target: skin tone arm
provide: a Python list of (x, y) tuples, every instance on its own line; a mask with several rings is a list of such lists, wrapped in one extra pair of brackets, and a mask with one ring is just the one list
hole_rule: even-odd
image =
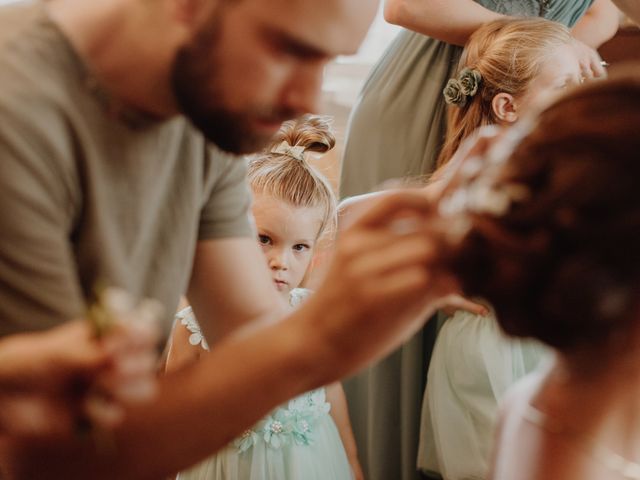
[(611, 0), (595, 0), (583, 16), (572, 29), (573, 36), (587, 45), (595, 49), (614, 36), (618, 29), (619, 23), (619, 11)]
[(614, 3), (632, 20), (636, 23), (640, 25), (640, 0), (614, 0)]
[(330, 413), (337, 427), (350, 464), (354, 475), (354, 480), (364, 480), (364, 475), (358, 458), (357, 447), (348, 413), (348, 406), (344, 390), (340, 382), (336, 382), (326, 387), (326, 391), (327, 399), (331, 405), (331, 409)]
[[(385, 4), (385, 19), (391, 23), (455, 45), (464, 46), (471, 34), (483, 24), (504, 16), (483, 7), (472, 0), (387, 0)], [(617, 27), (617, 19), (613, 19), (614, 9), (610, 0), (596, 0), (585, 15), (584, 24), (578, 23), (573, 32), (578, 44), (578, 50), (582, 60), (584, 74), (586, 78), (605, 76), (605, 70), (600, 64), (601, 59), (593, 47), (599, 45), (615, 34)]]
[[(437, 257), (437, 248), (428, 239), (426, 217), (430, 210), (429, 201), (414, 192), (397, 192), (375, 203), (347, 231), (341, 232), (327, 277), (315, 294), (298, 309), (279, 321), (251, 322), (252, 328), (242, 328), (224, 336), (212, 351), (201, 356), (201, 360), (159, 379), (157, 400), (143, 406), (130, 406), (124, 420), (107, 441), (94, 443), (85, 438), (58, 438), (41, 442), (13, 440), (1, 453), (9, 478), (85, 478), (154, 479), (174, 473), (212, 454), (283, 401), (353, 373), (367, 363), (388, 353), (412, 335), (432, 311), (431, 303), (455, 288), (453, 281), (445, 276), (433, 277), (430, 266)], [(216, 297), (220, 294), (211, 283), (217, 284), (233, 298), (242, 300), (242, 304), (236, 304), (240, 317), (251, 309), (260, 318), (274, 318), (267, 308), (279, 309), (261, 254), (253, 239), (247, 239), (232, 250), (227, 242), (208, 242), (198, 248), (194, 278), (219, 281), (190, 287), (190, 300), (198, 317), (205, 319), (215, 312), (203, 304), (206, 292)], [(230, 258), (251, 260), (251, 270), (240, 268), (237, 261), (230, 270), (219, 270), (225, 263), (207, 266), (200, 263), (206, 258)], [(399, 213), (410, 214), (417, 220), (415, 232), (396, 232), (391, 226)], [(220, 310), (233, 315), (230, 299)], [(257, 306), (246, 306), (246, 298), (257, 299)], [(261, 276), (266, 287), (256, 287), (254, 281)], [(210, 328), (211, 335), (222, 334), (224, 329)], [(112, 445), (106, 452), (95, 445)], [(235, 284), (238, 291), (228, 290)]]
[(483, 24), (504, 16), (485, 8), (472, 0), (386, 0), (384, 7), (384, 17), (388, 22), (452, 44), (463, 46), (473, 32)]

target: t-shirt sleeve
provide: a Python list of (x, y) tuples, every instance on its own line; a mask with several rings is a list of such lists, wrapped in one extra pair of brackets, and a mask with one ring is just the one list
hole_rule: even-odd
[[(69, 177), (61, 163), (65, 155), (61, 131), (64, 127), (45, 108), (39, 109), (25, 103), (20, 109), (7, 109), (5, 104), (0, 107), (0, 335), (23, 331), (45, 329), (80, 315), (83, 311), (84, 303), (76, 269), (71, 241), (75, 208)], [(33, 116), (27, 113), (33, 107)]]
[(247, 160), (231, 156), (211, 148), (210, 155), (212, 182), (203, 207), (201, 211), (198, 239), (202, 240), (233, 237), (248, 237), (254, 234), (252, 217), (250, 216), (251, 196), (246, 177), (247, 173)]

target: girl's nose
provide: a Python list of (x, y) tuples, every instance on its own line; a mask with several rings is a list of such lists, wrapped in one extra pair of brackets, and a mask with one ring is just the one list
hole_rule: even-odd
[(282, 252), (272, 252), (269, 258), (269, 267), (274, 270), (287, 270), (288, 267), (288, 263), (286, 259), (286, 255)]

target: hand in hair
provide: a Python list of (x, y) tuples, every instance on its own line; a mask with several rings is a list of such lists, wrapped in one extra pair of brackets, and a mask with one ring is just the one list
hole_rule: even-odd
[[(375, 351), (389, 352), (408, 338), (423, 324), (429, 313), (434, 311), (433, 301), (456, 290), (448, 275), (439, 276), (437, 284), (432, 267), (438, 257), (438, 246), (431, 241), (428, 233), (431, 204), (421, 190), (401, 190), (387, 193), (372, 201), (354, 220), (351, 226), (340, 232), (331, 266), (324, 283), (307, 305), (317, 304), (319, 308), (334, 304), (335, 309), (327, 322), (335, 324), (335, 328), (323, 329), (336, 335), (326, 343), (334, 346), (340, 359), (347, 352), (355, 358), (345, 363), (361, 364), (360, 360)], [(359, 349), (352, 348), (357, 339)]]
[(597, 51), (588, 45), (577, 39), (574, 39), (574, 45), (579, 57), (582, 75), (585, 80), (596, 78), (603, 78), (607, 76), (607, 72), (603, 65), (602, 59)]
[(488, 315), (490, 311), (486, 305), (472, 301), (456, 294), (451, 294), (444, 297), (437, 302), (437, 306), (445, 315), (449, 316), (453, 315), (456, 311), (462, 310), (475, 315), (484, 316)]

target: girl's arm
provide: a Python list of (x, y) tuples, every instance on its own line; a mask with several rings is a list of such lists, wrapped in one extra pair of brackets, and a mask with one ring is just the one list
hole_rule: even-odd
[(470, 35), (483, 24), (504, 16), (488, 9), (471, 0), (386, 0), (384, 8), (384, 16), (388, 22), (449, 43), (462, 46), (466, 43)]
[(638, 24), (640, 24), (640, 2), (637, 0), (614, 0), (615, 4), (633, 21)]
[(576, 24), (572, 30), (573, 36), (587, 45), (595, 49), (599, 48), (602, 44), (612, 38), (616, 33), (619, 27), (620, 15), (618, 10), (611, 0), (595, 0), (584, 15)]
[(364, 480), (364, 476), (358, 459), (357, 448), (350, 421), (348, 411), (346, 398), (341, 382), (337, 382), (325, 387), (327, 399), (331, 405), (331, 409), (330, 413), (337, 427), (352, 470), (355, 480)]

